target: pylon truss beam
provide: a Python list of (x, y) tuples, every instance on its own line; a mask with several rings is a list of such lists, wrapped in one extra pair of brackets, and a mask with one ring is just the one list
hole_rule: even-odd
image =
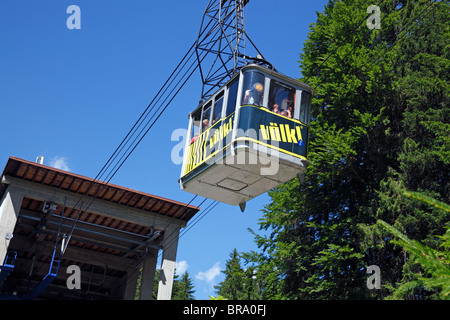
[(245, 65), (248, 57), (245, 53), (246, 47), (246, 40), (249, 40), (253, 51), (260, 56), (260, 60), (264, 59), (261, 53), (249, 38), (245, 31), (244, 24), (244, 8), (250, 0), (210, 0), (208, 5), (204, 13), (195, 49), (201, 77), (203, 84), (202, 92), (200, 101), (204, 101), (216, 90), (222, 86), (237, 72)]

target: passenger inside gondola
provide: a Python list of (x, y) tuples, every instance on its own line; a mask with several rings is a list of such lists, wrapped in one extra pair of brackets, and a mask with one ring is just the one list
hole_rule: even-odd
[(279, 114), (288, 118), (293, 118), (294, 113), (295, 93), (296, 89), (285, 84), (272, 79), (270, 84), (269, 97), (269, 106), (273, 106), (269, 110), (275, 113)]
[(206, 131), (210, 126), (210, 120), (211, 106), (211, 102), (209, 102), (205, 107), (204, 105), (204, 110), (202, 118), (202, 133)]
[(195, 133), (190, 142), (190, 144), (193, 144), (198, 138), (198, 133)]
[(209, 119), (204, 119), (202, 122), (202, 132), (205, 132), (209, 127)]
[(202, 109), (198, 109), (192, 116), (193, 120), (193, 125), (191, 134), (191, 138), (190, 142), (191, 144), (195, 142), (197, 139), (199, 135), (200, 131), (201, 110)]
[(260, 107), (263, 105), (264, 90), (264, 86), (265, 78), (264, 74), (252, 70), (244, 73), (244, 83), (242, 104), (246, 104), (253, 105)]
[(262, 105), (263, 95), (263, 85), (260, 83), (255, 83), (251, 89), (245, 91), (244, 100), (244, 104), (250, 104), (260, 106)]
[(281, 112), (279, 109), (279, 105), (276, 103), (275, 103), (272, 108), (271, 111), (275, 113), (280, 114)]
[(293, 110), (292, 106), (288, 106), (288, 108), (287, 109), (282, 111), (281, 114), (282, 115), (289, 118), (292, 118), (292, 112), (293, 114), (292, 108)]

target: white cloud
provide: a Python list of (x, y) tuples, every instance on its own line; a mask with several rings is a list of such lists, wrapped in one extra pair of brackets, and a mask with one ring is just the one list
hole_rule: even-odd
[(176, 274), (179, 275), (183, 275), (186, 271), (188, 267), (188, 264), (186, 260), (181, 260), (183, 261), (176, 262)]
[(64, 157), (58, 157), (58, 156), (51, 159), (49, 165), (57, 169), (63, 170), (66, 171), (71, 171), (68, 164), (68, 159)]
[(198, 274), (194, 277), (198, 280), (204, 280), (209, 283), (213, 281), (216, 277), (220, 275), (221, 270), (219, 264), (220, 266), (220, 262), (216, 262), (213, 267), (204, 272), (201, 271), (197, 273)]

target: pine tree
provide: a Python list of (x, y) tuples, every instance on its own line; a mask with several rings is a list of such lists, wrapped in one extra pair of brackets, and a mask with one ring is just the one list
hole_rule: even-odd
[[(192, 280), (189, 276), (187, 270), (181, 277), (179, 280), (179, 275), (175, 273), (173, 282), (171, 300), (195, 300), (194, 293), (195, 293), (194, 286)], [(159, 283), (160, 275), (160, 269), (156, 269), (153, 287), (152, 299), (155, 300), (157, 299)]]
[(178, 279), (178, 275), (175, 275), (172, 293), (172, 300), (195, 300), (194, 294), (195, 292), (193, 283), (189, 276), (188, 272), (186, 271), (181, 277), (181, 279)]
[[(394, 73), (398, 75), (395, 80), (394, 107), (387, 109), (390, 123), (387, 134), (392, 144), (393, 153), (387, 175), (380, 183), (377, 199), (377, 208), (375, 219), (381, 219), (389, 223), (409, 237), (435, 249), (439, 245), (435, 235), (442, 235), (449, 220), (448, 213), (430, 207), (403, 196), (402, 189), (417, 191), (441, 201), (448, 202), (450, 195), (449, 189), (450, 139), (449, 110), (450, 94), (450, 53), (449, 49), (450, 35), (448, 24), (449, 19), (448, 2), (437, 2), (433, 4), (427, 1), (416, 3), (405, 1), (404, 6), (400, 11), (396, 26), (400, 30), (405, 28), (412, 17), (418, 16), (421, 12), (430, 13), (426, 16), (422, 15), (412, 32), (399, 41), (392, 55)], [(390, 292), (397, 291), (396, 298), (413, 299), (421, 299), (436, 297), (436, 293), (418, 285), (416, 290), (405, 292), (402, 297), (395, 288), (406, 283), (416, 283), (421, 267), (410, 259), (405, 250), (385, 240), (390, 238), (385, 230), (378, 225), (371, 226), (361, 226), (366, 234), (366, 243), (373, 264), (378, 264), (386, 272), (383, 276), (385, 286)]]
[(230, 259), (226, 261), (225, 270), (221, 272), (226, 276), (224, 281), (215, 286), (216, 292), (218, 295), (228, 300), (240, 300), (249, 299), (245, 292), (245, 282), (246, 278), (244, 275), (244, 271), (241, 265), (240, 258), (239, 254), (235, 248), (230, 254)]
[[(420, 273), (416, 275), (415, 280), (403, 283), (395, 289), (392, 298), (402, 298), (407, 295), (413, 294), (417, 292), (417, 288), (424, 288), (429, 291), (435, 291), (438, 295), (440, 299), (450, 299), (450, 227), (446, 227), (446, 233), (439, 237), (442, 241), (438, 249), (431, 248), (409, 238), (394, 227), (379, 219), (377, 223), (399, 239), (391, 242), (400, 245), (412, 256), (412, 261), (419, 264), (423, 268)], [(438, 201), (423, 194), (415, 192), (403, 192), (403, 195), (417, 200), (429, 206), (432, 206), (448, 214), (450, 213), (450, 207), (448, 204)]]
[(256, 242), (264, 250), (259, 255), (246, 255), (247, 260), (254, 263), (257, 270), (257, 278), (266, 279), (265, 298), (276, 299), (341, 299), (362, 298), (366, 296), (364, 265), (364, 253), (359, 250), (360, 232), (356, 226), (365, 219), (365, 213), (370, 212), (371, 202), (375, 195), (375, 190), (387, 167), (383, 130), (384, 122), (383, 111), (390, 97), (385, 94), (389, 89), (389, 78), (384, 71), (390, 68), (388, 62), (373, 63), (374, 39), (380, 36), (378, 31), (366, 38), (367, 28), (360, 28), (353, 35), (349, 36), (357, 21), (361, 21), (366, 15), (367, 1), (330, 1), (323, 12), (318, 14), (317, 22), (313, 24), (301, 58), (304, 81), (316, 88), (316, 96), (313, 102), (313, 117), (310, 132), (309, 158), (310, 163), (303, 186), (294, 180), (269, 192), (273, 202), (265, 207), (261, 228), (271, 232), (270, 236), (262, 237), (256, 236)]
[[(407, 263), (406, 253), (385, 239), (385, 233), (376, 224), (377, 219), (382, 219), (399, 227), (415, 239), (424, 240), (427, 245), (436, 245), (435, 235), (443, 234), (448, 217), (429, 208), (418, 207), (397, 194), (397, 185), (406, 186), (414, 191), (420, 190), (441, 200), (448, 199), (449, 123), (448, 119), (449, 79), (449, 28), (445, 27), (450, 19), (447, 2), (436, 2), (429, 8), (430, 1), (401, 1), (396, 4), (388, 0), (380, 2), (383, 20), (381, 30), (355, 29), (355, 25), (366, 17), (366, 9), (372, 2), (362, 0), (346, 1), (330, 1), (311, 28), (301, 56), (302, 80), (316, 88), (310, 134), (309, 157), (310, 163), (303, 186), (294, 180), (269, 192), (272, 202), (265, 206), (259, 228), (270, 234), (262, 237), (254, 232), (255, 240), (261, 251), (243, 254), (248, 268), (253, 268), (259, 284), (265, 286), (259, 291), (264, 299), (362, 299), (387, 297), (398, 282), (407, 281), (406, 276), (416, 274), (415, 265)], [(365, 267), (373, 264), (380, 265), (383, 272), (383, 289), (378, 291), (367, 290)], [(434, 13), (425, 15), (427, 7)]]

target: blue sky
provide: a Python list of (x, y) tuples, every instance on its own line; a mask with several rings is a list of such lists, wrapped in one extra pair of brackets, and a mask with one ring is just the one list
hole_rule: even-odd
[[(128, 0), (41, 0), (0, 0), (0, 169), (4, 167), (10, 155), (33, 161), (41, 154), (45, 157), (45, 164), (94, 178), (196, 39), (207, 0), (182, 1)], [(221, 203), (180, 239), (177, 258), (179, 271), (187, 270), (194, 282), (196, 299), (206, 299), (215, 293), (213, 286), (225, 278), (220, 272), (234, 247), (241, 251), (258, 250), (248, 229), (258, 230), (258, 220), (262, 215), (261, 209), (271, 200), (266, 194), (248, 202), (245, 214), (238, 208)], [(195, 108), (200, 97), (201, 84), (197, 73), (190, 80), (142, 142), (113, 178), (112, 183), (187, 203), (193, 195), (179, 190), (178, 182), (181, 166), (172, 162), (170, 153), (178, 142), (170, 140), (173, 130), (187, 128), (187, 114)], [(253, 41), (268, 60), (282, 73), (294, 78), (300, 78), (299, 58), (310, 24), (316, 21), (316, 11), (321, 11), (328, 0), (251, 0), (246, 9), (246, 30)], [(70, 15), (66, 11), (70, 5), (78, 5), (81, 11), (81, 30), (69, 30), (65, 24)], [(191, 204), (198, 205), (204, 200), (199, 197)], [(201, 207), (205, 208), (213, 201), (207, 200)]]

